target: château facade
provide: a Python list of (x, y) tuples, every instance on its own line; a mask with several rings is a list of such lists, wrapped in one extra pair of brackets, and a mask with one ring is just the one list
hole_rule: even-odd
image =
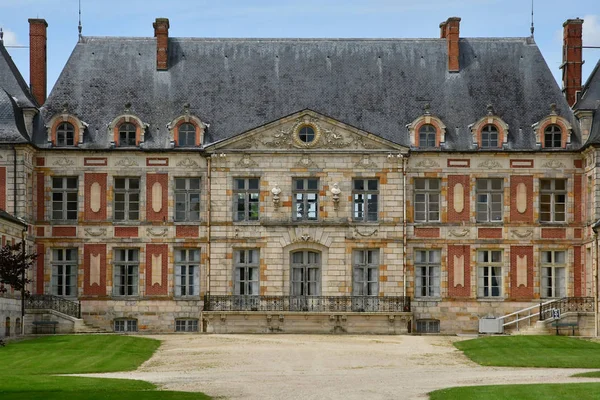
[(475, 332), (481, 317), (499, 317), (553, 298), (594, 296), (594, 238), (591, 226), (598, 219), (597, 146), (600, 141), (600, 62), (584, 86), (581, 77), (581, 20), (568, 20), (564, 26), (563, 91), (558, 87), (533, 38), (459, 38), (460, 17), (442, 22), (440, 39), (211, 39), (168, 37), (169, 20), (156, 19), (153, 38), (81, 37), (51, 93), (46, 99), (46, 21), (30, 19), (31, 85), (29, 89), (0, 42), (0, 206), (11, 220), (1, 224), (3, 239), (20, 240), (20, 217), (28, 225), (27, 240), (38, 256), (30, 292), (58, 296), (80, 303), (83, 322), (111, 332), (347, 332), (352, 333)]

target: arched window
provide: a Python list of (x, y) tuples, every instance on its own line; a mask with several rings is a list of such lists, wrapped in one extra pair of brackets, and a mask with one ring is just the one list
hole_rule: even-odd
[(137, 145), (136, 130), (136, 126), (131, 123), (124, 123), (119, 126), (119, 146), (124, 147), (135, 146)]
[(491, 124), (487, 124), (482, 128), (481, 133), (480, 148), (498, 148), (498, 129), (495, 125)]
[(544, 148), (562, 148), (562, 130), (559, 126), (555, 124), (550, 124), (544, 131)]
[(73, 146), (75, 143), (75, 128), (71, 123), (67, 122), (63, 122), (57, 127), (56, 132), (56, 147)]
[(303, 250), (291, 253), (291, 296), (319, 296), (321, 292), (321, 255), (319, 252)]
[(419, 148), (432, 148), (436, 147), (436, 139), (437, 131), (435, 127), (431, 124), (423, 124), (419, 129)]
[(193, 124), (189, 123), (184, 123), (179, 126), (178, 131), (178, 146), (183, 147), (187, 147), (196, 146), (196, 128)]

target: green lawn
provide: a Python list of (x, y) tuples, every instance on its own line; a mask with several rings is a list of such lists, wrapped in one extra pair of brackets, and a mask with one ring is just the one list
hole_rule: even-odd
[(541, 399), (548, 400), (569, 400), (573, 399), (582, 400), (597, 400), (600, 396), (600, 383), (576, 383), (572, 384), (546, 384), (524, 385), (505, 385), (461, 387), (438, 390), (430, 393), (430, 400), (478, 400), (482, 399), (491, 400), (537, 400)]
[(583, 373), (572, 375), (575, 377), (579, 377), (596, 378), (600, 378), (600, 371), (595, 371), (591, 372)]
[(467, 357), (481, 365), (488, 366), (530, 367), (565, 368), (600, 368), (600, 344), (576, 338), (559, 336), (493, 336), (457, 342), (454, 344), (458, 349), (463, 351)]
[(148, 382), (133, 380), (51, 376), (54, 374), (95, 373), (106, 372), (129, 371), (134, 370), (151, 356), (160, 345), (159, 341), (151, 339), (126, 336), (106, 335), (86, 335), (74, 336), (50, 336), (42, 338), (11, 343), (0, 349), (0, 396), (1, 400), (18, 399), (60, 400), (65, 399), (129, 399), (144, 400), (165, 399), (172, 400), (210, 399), (205, 394), (197, 393), (158, 391), (155, 385)]

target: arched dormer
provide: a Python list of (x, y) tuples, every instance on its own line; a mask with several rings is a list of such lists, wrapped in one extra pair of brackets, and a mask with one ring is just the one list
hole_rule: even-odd
[(203, 145), (203, 139), (205, 130), (208, 126), (197, 117), (190, 114), (188, 103), (184, 107), (184, 114), (176, 118), (167, 125), (170, 132), (171, 143), (175, 147), (199, 147)]
[(487, 110), (488, 112), (486, 116), (480, 119), (469, 127), (473, 136), (473, 143), (480, 149), (501, 149), (503, 145), (507, 143), (509, 127), (500, 117), (496, 115), (491, 105), (488, 105)]
[(545, 149), (564, 149), (571, 140), (572, 126), (567, 120), (556, 113), (556, 105), (552, 103), (550, 115), (544, 118), (540, 121), (532, 125), (536, 136), (536, 143)]
[(442, 121), (429, 113), (429, 105), (425, 105), (425, 113), (406, 126), (408, 127), (410, 136), (411, 146), (421, 149), (428, 149), (439, 148), (445, 141), (446, 127)]
[(82, 143), (83, 143), (83, 132), (88, 125), (84, 122), (74, 115), (69, 113), (66, 104), (62, 113), (54, 115), (50, 120), (46, 126), (47, 130), (47, 141), (54, 147), (75, 147)]
[(111, 143), (117, 147), (136, 147), (143, 143), (145, 131), (149, 125), (133, 114), (129, 113), (129, 103), (126, 107), (125, 113), (115, 118), (108, 126), (108, 135), (112, 138)]

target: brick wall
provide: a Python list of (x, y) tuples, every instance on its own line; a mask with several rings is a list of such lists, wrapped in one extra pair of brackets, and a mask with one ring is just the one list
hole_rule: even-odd
[[(167, 244), (148, 244), (146, 247), (146, 294), (149, 296), (168, 295), (168, 259), (169, 253)], [(160, 270), (161, 276), (159, 277), (153, 276), (153, 270), (156, 271), (154, 264), (156, 262), (160, 262)]]
[[(168, 215), (168, 174), (160, 173), (156, 174), (147, 174), (146, 185), (146, 219), (149, 221), (167, 221)], [(160, 195), (159, 193), (160, 198), (154, 199), (155, 193), (155, 188), (159, 189)]]
[(36, 252), (37, 256), (36, 263), (36, 294), (44, 294), (44, 272), (45, 274), (44, 268), (45, 262), (45, 245), (39, 242), (36, 246)]
[[(470, 202), (471, 198), (470, 193), (470, 180), (468, 175), (448, 175), (448, 208), (447, 212), (448, 218), (448, 222), (461, 222), (463, 221), (468, 222), (470, 217)], [(462, 185), (462, 193), (455, 193), (455, 190), (460, 190)]]
[[(107, 216), (107, 209), (106, 205), (107, 199), (107, 173), (86, 173), (85, 176), (84, 203), (84, 216), (86, 221), (93, 221), (106, 220)], [(95, 182), (99, 187), (99, 208), (96, 212), (92, 208), (92, 196), (97, 196), (97, 193), (92, 194), (92, 186)]]
[[(534, 222), (533, 211), (533, 176), (520, 176), (512, 175), (510, 178), (510, 222), (532, 223)], [(525, 185), (526, 204), (527, 204), (526, 210), (522, 213), (519, 212), (517, 206), (518, 188), (521, 183)]]
[[(510, 280), (511, 286), (510, 297), (514, 299), (529, 299), (533, 298), (533, 277), (534, 273), (533, 246), (511, 246), (510, 261)], [(526, 263), (526, 285), (519, 281), (518, 276), (519, 272), (518, 269), (519, 259), (522, 263)]]
[(199, 235), (199, 228), (198, 226), (190, 225), (180, 225), (176, 226), (176, 238), (193, 237), (198, 237)]
[[(106, 244), (86, 244), (84, 247), (84, 295), (93, 296), (105, 296), (107, 288), (106, 287)], [(99, 282), (92, 282), (92, 279), (97, 279), (92, 274), (92, 257), (99, 257), (99, 275), (97, 278)]]
[[(583, 268), (582, 261), (582, 246), (573, 246), (574, 256), (573, 268), (574, 282), (574, 296), (579, 297), (583, 295), (582, 280), (583, 282), (582, 275)], [(569, 296), (569, 293), (566, 294)]]
[(38, 171), (37, 176), (37, 180), (36, 203), (37, 201), (36, 214), (37, 220), (42, 221), (45, 219), (45, 178), (44, 173)]
[(573, 209), (574, 215), (574, 223), (583, 222), (583, 214), (582, 212), (583, 204), (585, 200), (582, 194), (583, 193), (582, 188), (582, 174), (574, 174), (574, 188), (573, 199), (574, 211)]
[(6, 182), (6, 168), (4, 167), (0, 167), (0, 209), (6, 210), (6, 200), (7, 194), (6, 196), (7, 191)]
[[(448, 245), (448, 297), (470, 297), (471, 293), (471, 281), (470, 277), (471, 273), (470, 258), (470, 246), (466, 245)], [(464, 285), (460, 285), (459, 282), (455, 282), (456, 268), (460, 268), (462, 265), (455, 265), (455, 261), (463, 261), (464, 270), (464, 274), (457, 274), (459, 275), (463, 275)]]

